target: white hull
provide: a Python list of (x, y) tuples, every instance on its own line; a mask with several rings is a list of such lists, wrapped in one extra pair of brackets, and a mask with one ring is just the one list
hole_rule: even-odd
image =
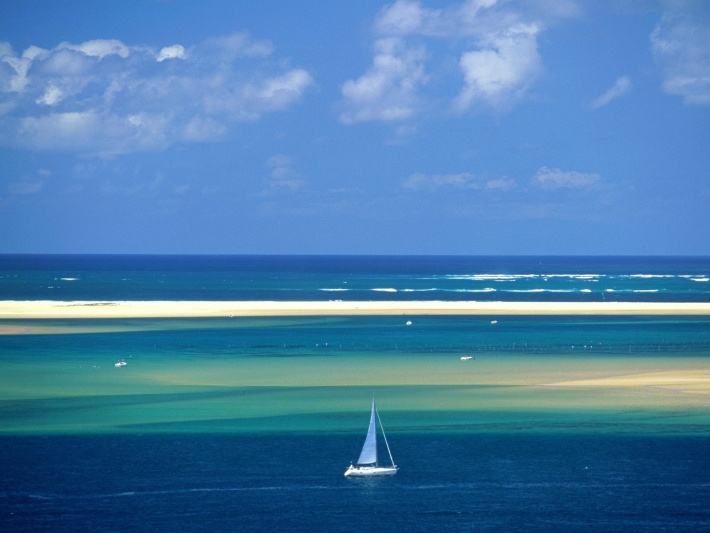
[(385, 476), (395, 475), (399, 469), (395, 466), (391, 467), (373, 466), (355, 466), (351, 465), (343, 475), (347, 477), (362, 477)]

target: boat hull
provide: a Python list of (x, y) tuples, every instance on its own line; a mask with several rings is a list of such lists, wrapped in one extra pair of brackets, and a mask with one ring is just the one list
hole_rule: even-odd
[(347, 477), (364, 477), (387, 476), (391, 476), (396, 474), (398, 470), (396, 466), (391, 467), (373, 466), (355, 466), (351, 465), (343, 475)]

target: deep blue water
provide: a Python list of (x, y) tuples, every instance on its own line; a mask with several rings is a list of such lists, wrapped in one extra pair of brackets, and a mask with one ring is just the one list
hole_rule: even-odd
[(423, 531), (513, 530), (540, 531), (702, 531), (710, 527), (710, 491), (708, 439), (620, 437), (442, 436), (393, 436), (400, 463), (408, 465), (393, 479), (358, 480), (342, 478), (342, 450), (352, 444), (347, 436), (192, 436), (8, 438), (0, 440), (3, 463), (0, 518), (4, 531)]
[(352, 448), (352, 435), (261, 435), (22, 437), (0, 439), (0, 453), (3, 463), (0, 492), (0, 527), (5, 531), (410, 531), (701, 531), (710, 528), (710, 462), (709, 439), (590, 436), (434, 435), (392, 435), (390, 440), (397, 451), (397, 461), (404, 466), (395, 478), (369, 479), (343, 478), (343, 450)]
[(328, 256), (114, 256), (0, 255), (0, 299), (111, 300), (465, 300), (492, 301), (653, 301), (710, 302), (710, 257), (584, 257)]

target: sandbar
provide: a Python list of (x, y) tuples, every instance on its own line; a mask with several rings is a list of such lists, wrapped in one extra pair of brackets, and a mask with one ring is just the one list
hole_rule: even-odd
[(637, 373), (621, 375), (615, 375), (598, 378), (585, 379), (586, 378), (560, 382), (550, 384), (549, 386), (563, 388), (573, 387), (580, 388), (617, 388), (640, 387), (668, 390), (678, 393), (695, 394), (710, 394), (710, 369), (706, 368)]
[(51, 301), (43, 300), (24, 301), (2, 300), (0, 304), (0, 319), (79, 319), (102, 318), (178, 318), (223, 317), (363, 315), (531, 315), (710, 315), (710, 303), (644, 302), (491, 302), (469, 301)]

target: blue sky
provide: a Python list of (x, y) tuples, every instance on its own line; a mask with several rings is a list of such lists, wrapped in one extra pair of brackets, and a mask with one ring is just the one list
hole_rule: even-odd
[(703, 1), (480, 0), (470, 1), (275, 0), (243, 1), (5, 1), (0, 4), (0, 253), (596, 254), (710, 254), (710, 3)]

